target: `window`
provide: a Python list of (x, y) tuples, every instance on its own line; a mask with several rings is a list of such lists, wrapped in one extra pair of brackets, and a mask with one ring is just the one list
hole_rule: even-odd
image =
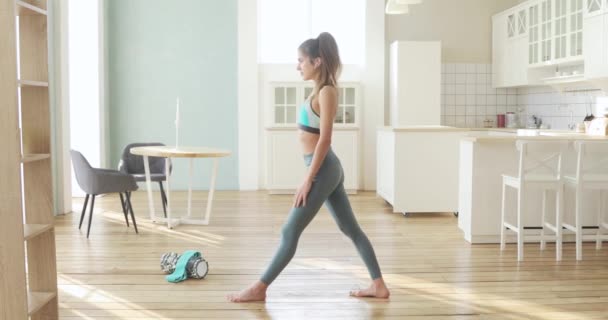
[[(307, 83), (275, 83), (271, 84), (272, 102), (273, 125), (284, 126), (292, 126), (296, 124), (297, 118), (297, 113), (305, 100), (312, 92), (313, 88)], [(359, 86), (355, 83), (341, 83), (339, 89), (339, 96), (338, 107), (334, 123), (340, 125), (351, 126), (358, 124), (358, 113), (360, 110), (359, 95)]]
[(319, 33), (326, 31), (332, 34), (338, 43), (341, 59), (344, 64), (354, 64), (363, 65), (365, 57), (365, 0), (259, 0), (258, 13), (258, 35), (259, 43), (258, 62), (263, 63), (297, 63), (297, 48), (304, 40), (317, 37)]

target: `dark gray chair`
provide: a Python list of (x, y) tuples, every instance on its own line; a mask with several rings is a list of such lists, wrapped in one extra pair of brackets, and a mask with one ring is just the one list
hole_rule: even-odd
[[(128, 213), (130, 212), (131, 217), (136, 233), (138, 233), (137, 226), (130, 199), (132, 191), (138, 190), (137, 182), (131, 175), (115, 170), (93, 168), (82, 154), (75, 150), (70, 150), (71, 157), (76, 179), (80, 187), (86, 194), (85, 200), (80, 218), (79, 229), (81, 228), (83, 221), (89, 198), (91, 195), (91, 200), (87, 234), (87, 239), (89, 236), (95, 199), (96, 195), (111, 193), (119, 193), (124, 216), (128, 227), (129, 226)], [(122, 197), (124, 192), (126, 200)]]
[[(166, 146), (162, 143), (151, 142), (153, 143), (132, 143), (127, 145), (123, 150), (119, 164), (118, 170), (124, 173), (132, 175), (137, 182), (145, 182), (146, 180), (143, 156), (139, 155), (135, 155), (130, 152), (130, 149), (135, 147), (150, 146)], [(151, 180), (153, 182), (158, 182), (160, 187), (161, 197), (165, 219), (167, 216), (166, 210), (167, 202), (167, 198), (164, 190), (163, 183), (167, 178), (166, 171), (166, 158), (158, 157), (149, 157), (149, 161)], [(171, 171), (171, 165), (169, 171), (169, 175)]]

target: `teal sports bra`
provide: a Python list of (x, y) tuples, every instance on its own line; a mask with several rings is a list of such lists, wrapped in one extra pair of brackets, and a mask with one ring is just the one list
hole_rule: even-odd
[(316, 113), (312, 107), (312, 99), (307, 99), (302, 105), (299, 110), (298, 119), (297, 123), (299, 128), (304, 131), (315, 134), (320, 134), (320, 116)]

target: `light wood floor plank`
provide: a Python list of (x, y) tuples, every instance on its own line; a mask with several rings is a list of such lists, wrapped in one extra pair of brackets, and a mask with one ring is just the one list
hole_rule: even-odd
[[(295, 258), (270, 288), (267, 303), (234, 304), (226, 302), (225, 295), (242, 288), (258, 278), (271, 258), (279, 242), (280, 230), (291, 204), (292, 196), (271, 196), (263, 192), (217, 191), (211, 223), (207, 226), (181, 225), (172, 230), (148, 220), (147, 195), (139, 190), (132, 196), (140, 234), (136, 235), (132, 226), (126, 227), (117, 196), (97, 197), (90, 239), (86, 239), (86, 221), (80, 232), (77, 227), (83, 199), (74, 199), (75, 213), (56, 218), (56, 232), (60, 317), (66, 319), (315, 319), (608, 319), (608, 244), (601, 250), (595, 250), (595, 243), (584, 243), (584, 261), (576, 262), (574, 244), (564, 243), (563, 261), (556, 263), (553, 243), (541, 252), (536, 244), (525, 245), (525, 262), (517, 263), (515, 245), (509, 245), (502, 253), (496, 245), (471, 245), (465, 241), (452, 214), (414, 214), (407, 218), (391, 213), (391, 209), (373, 193), (364, 192), (350, 197), (361, 226), (371, 240), (392, 295), (389, 301), (348, 297), (349, 290), (366, 286), (370, 280), (367, 272), (350, 241), (342, 235), (326, 209), (322, 209), (303, 234)], [(173, 284), (166, 282), (159, 266), (160, 255), (167, 251), (182, 252), (189, 249), (199, 250), (209, 262), (210, 272), (206, 279)], [(176, 212), (185, 212), (186, 192), (176, 192), (171, 194)], [(205, 208), (206, 192), (195, 192), (194, 209), (198, 214)], [(154, 194), (158, 212), (162, 213), (159, 194)]]

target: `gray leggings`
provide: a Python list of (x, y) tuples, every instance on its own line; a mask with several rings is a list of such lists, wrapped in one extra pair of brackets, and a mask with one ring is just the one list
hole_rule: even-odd
[[(260, 280), (267, 284), (271, 284), (294, 256), (299, 238), (302, 232), (315, 216), (321, 207), (325, 203), (342, 232), (352, 240), (365, 264), (372, 279), (381, 278), (381, 272), (373, 249), (369, 240), (359, 226), (351, 207), (343, 185), (344, 177), (343, 170), (339, 160), (330, 148), (313, 182), (307, 198), (306, 206), (292, 208), (287, 220), (282, 229), (281, 243), (270, 264)], [(309, 167), (312, 160), (312, 154), (304, 156), (305, 163)]]

